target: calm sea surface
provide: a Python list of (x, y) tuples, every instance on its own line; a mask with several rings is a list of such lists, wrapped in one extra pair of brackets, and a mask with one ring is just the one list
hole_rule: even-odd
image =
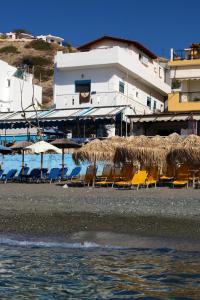
[(200, 252), (196, 251), (186, 251), (174, 250), (166, 248), (154, 249), (127, 249), (108, 246), (102, 247), (92, 243), (63, 243), (33, 242), (19, 241), (8, 239), (1, 239), (0, 250), (0, 299), (110, 299), (196, 299), (200, 300)]

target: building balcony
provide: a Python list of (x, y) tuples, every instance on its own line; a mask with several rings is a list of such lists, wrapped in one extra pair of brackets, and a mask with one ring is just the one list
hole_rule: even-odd
[(200, 111), (200, 91), (198, 92), (178, 92), (172, 93), (168, 95), (168, 111), (171, 112), (183, 112), (196, 111)]
[(177, 50), (171, 49), (171, 55), (169, 65), (172, 66), (183, 66), (190, 65), (188, 66), (195, 65), (200, 65), (200, 47), (194, 47), (186, 49), (181, 50)]
[[(133, 110), (133, 114), (151, 114), (152, 110), (145, 105), (119, 92), (94, 92), (96, 93), (91, 93), (88, 95), (81, 95), (81, 93), (69, 94), (57, 94), (55, 95), (56, 103), (56, 109), (65, 109), (70, 108), (68, 109), (77, 108), (101, 107), (110, 106), (123, 106), (121, 105), (133, 107), (132, 108)], [(84, 102), (84, 98), (85, 96), (85, 100)]]
[[(90, 68), (116, 66), (126, 73), (128, 76), (132, 76), (137, 79), (143, 82), (148, 86), (150, 86), (157, 90), (164, 95), (168, 94), (171, 90), (165, 79), (165, 75), (161, 76), (160, 77), (159, 73), (155, 73), (153, 66), (149, 67), (153, 63), (149, 61), (149, 66), (144, 64), (140, 60), (138, 55), (130, 52), (118, 46), (112, 47), (92, 50), (87, 52), (67, 53), (58, 52), (55, 58), (56, 70), (82, 70)], [(162, 69), (163, 73), (166, 71), (159, 65), (158, 65), (160, 69)]]

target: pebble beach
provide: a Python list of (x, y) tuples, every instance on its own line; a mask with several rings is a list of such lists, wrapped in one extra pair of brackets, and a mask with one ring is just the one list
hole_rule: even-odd
[(83, 231), (96, 232), (100, 231), (141, 235), (143, 236), (192, 238), (200, 240), (200, 191), (192, 188), (186, 189), (155, 188), (135, 190), (120, 190), (109, 188), (94, 188), (90, 187), (64, 188), (60, 185), (52, 184), (26, 184), (11, 183), (6, 184), (1, 184), (0, 207), (0, 233), (10, 233), (44, 235), (58, 235), (66, 236), (67, 234)]

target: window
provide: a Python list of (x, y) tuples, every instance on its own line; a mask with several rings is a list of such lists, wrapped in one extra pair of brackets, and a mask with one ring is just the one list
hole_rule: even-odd
[(159, 69), (159, 77), (162, 78), (161, 70), (162, 71), (161, 67), (160, 66)]
[(139, 54), (139, 60), (146, 66), (148, 66), (149, 60), (148, 58), (140, 53)]
[(156, 101), (154, 99), (153, 109), (156, 110)]
[(75, 93), (90, 93), (91, 89), (91, 81), (89, 80), (82, 80), (80, 81), (75, 81)]
[(74, 105), (74, 99), (72, 99), (72, 105)]
[(79, 93), (79, 104), (86, 103), (90, 102), (90, 97), (91, 85), (91, 81), (89, 80), (83, 80), (79, 81), (75, 81), (75, 92), (78, 93)]
[(147, 99), (147, 105), (151, 110), (151, 97), (148, 96)]
[(124, 86), (125, 86), (123, 82), (121, 80), (119, 83), (119, 92), (123, 93), (124, 95)]
[(136, 90), (136, 96), (138, 99), (139, 94), (138, 90), (137, 92)]

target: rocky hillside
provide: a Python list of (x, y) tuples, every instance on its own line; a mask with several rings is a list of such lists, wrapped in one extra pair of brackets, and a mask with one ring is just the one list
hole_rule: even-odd
[(73, 52), (77, 50), (69, 45), (64, 47), (53, 44), (49, 44), (41, 40), (35, 40), (28, 42), (21, 41), (19, 42), (12, 42), (5, 39), (0, 39), (0, 59), (5, 61), (12, 65), (17, 67), (21, 65), (27, 65), (30, 72), (34, 74), (34, 83), (41, 85), (43, 88), (43, 105), (47, 107), (52, 106), (53, 92), (53, 66), (54, 56), (59, 49), (65, 52)]

